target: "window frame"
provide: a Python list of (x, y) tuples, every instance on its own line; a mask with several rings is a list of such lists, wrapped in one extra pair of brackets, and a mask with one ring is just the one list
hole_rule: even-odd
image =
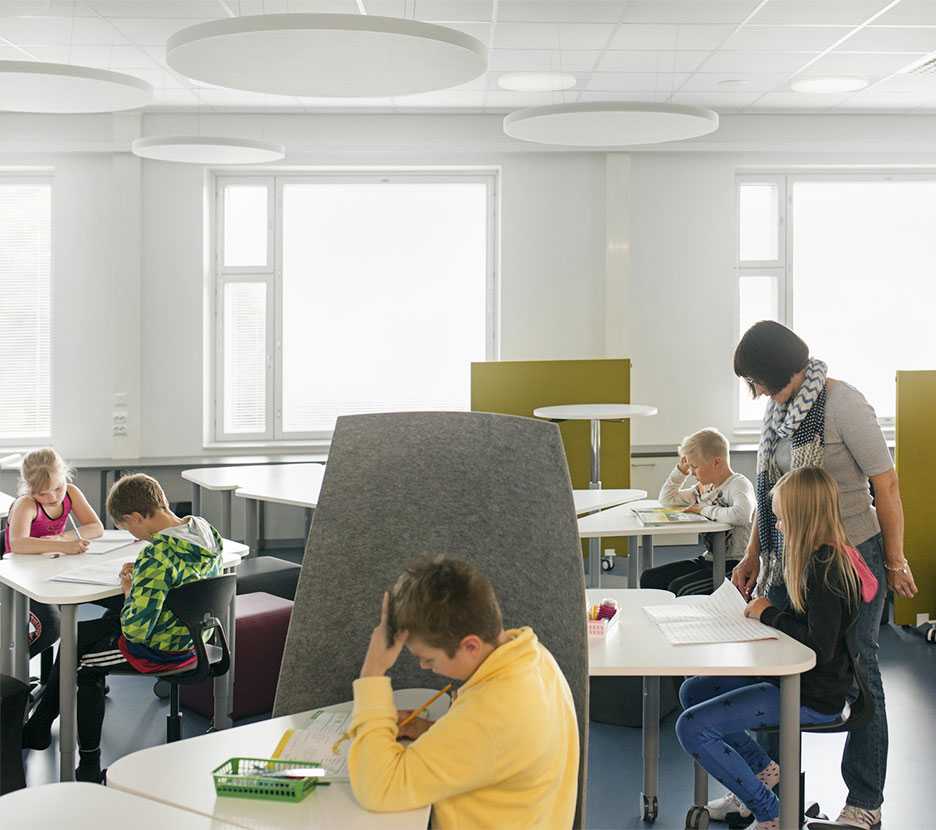
[(5, 169), (0, 172), (0, 185), (29, 183), (49, 186), (49, 307), (48, 311), (49, 327), (49, 371), (47, 376), (49, 393), (49, 433), (24, 436), (7, 436), (0, 433), (0, 449), (21, 449), (53, 443), (54, 426), (55, 382), (56, 367), (54, 334), (55, 328), (55, 200), (56, 196), (53, 170), (46, 171)]
[[(777, 276), (777, 303), (779, 322), (795, 330), (793, 286), (793, 251), (794, 243), (793, 218), (794, 214), (793, 193), (795, 184), (802, 182), (848, 182), (923, 181), (936, 182), (936, 168), (914, 171), (879, 169), (854, 170), (789, 170), (781, 172), (774, 170), (761, 173), (756, 171), (739, 171), (736, 175), (736, 271), (734, 324), (737, 328), (735, 342), (744, 334), (740, 329), (740, 293), (741, 279), (746, 276)], [(742, 185), (778, 181), (778, 225), (781, 244), (778, 248), (778, 260), (774, 262), (741, 262), (740, 257), (740, 193)], [(760, 432), (761, 422), (739, 419), (741, 387), (739, 383), (735, 399), (734, 416), (736, 434), (747, 435)], [(892, 437), (896, 426), (896, 417), (878, 417), (878, 423), (888, 437)]]
[[(283, 341), (283, 189), (293, 183), (338, 183), (361, 182), (408, 183), (481, 183), (487, 188), (484, 325), (485, 360), (496, 360), (499, 354), (499, 271), (498, 267), (499, 169), (491, 167), (475, 168), (415, 169), (349, 169), (291, 170), (244, 172), (232, 175), (220, 170), (211, 172), (212, 208), (209, 217), (212, 256), (210, 296), (214, 306), (208, 317), (214, 328), (212, 339), (214, 346), (208, 368), (214, 393), (206, 420), (212, 426), (206, 442), (210, 446), (256, 444), (284, 446), (295, 445), (322, 445), (331, 442), (332, 431), (283, 431)], [(224, 285), (234, 281), (267, 283), (266, 366), (266, 431), (248, 434), (224, 432), (224, 319), (223, 299)], [(224, 188), (231, 184), (255, 184), (262, 181), (268, 185), (268, 268), (223, 266)]]

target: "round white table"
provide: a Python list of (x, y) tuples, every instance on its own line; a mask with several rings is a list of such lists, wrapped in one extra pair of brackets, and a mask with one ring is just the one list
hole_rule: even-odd
[[(634, 417), (645, 417), (657, 415), (658, 411), (656, 407), (637, 404), (612, 404), (582, 404), (547, 406), (534, 409), (533, 413), (535, 417), (558, 422), (570, 420), (588, 420), (591, 424), (591, 476), (588, 489), (602, 489), (600, 470), (601, 421), (619, 421), (628, 420)], [(600, 587), (601, 560), (600, 551), (600, 539), (596, 538), (589, 542), (589, 565), (587, 577), (587, 587)]]

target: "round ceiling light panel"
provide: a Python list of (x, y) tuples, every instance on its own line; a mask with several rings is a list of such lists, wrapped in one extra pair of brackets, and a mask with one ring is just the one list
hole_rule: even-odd
[(175, 33), (167, 42), (167, 62), (172, 69), (190, 78), (228, 88), (260, 93), (306, 97), (384, 97), (419, 93), (453, 87), (475, 79), (487, 70), (487, 48), (481, 41), (459, 30), (414, 20), (370, 15), (296, 13), (243, 16), (198, 24)]
[(33, 61), (0, 61), (0, 110), (31, 113), (105, 113), (142, 107), (153, 99), (153, 86), (136, 76), (90, 67)]
[(156, 136), (136, 139), (132, 144), (132, 152), (139, 157), (155, 160), (186, 163), (227, 165), (236, 164), (256, 164), (280, 160), (285, 157), (285, 148), (281, 145), (253, 140), (198, 136)]
[(718, 128), (719, 120), (717, 113), (710, 110), (684, 105), (615, 102), (590, 102), (544, 106), (525, 109), (507, 115), (504, 120), (504, 130), (507, 135), (519, 139), (543, 144), (588, 147), (611, 147), (645, 145), (688, 139), (710, 133)]

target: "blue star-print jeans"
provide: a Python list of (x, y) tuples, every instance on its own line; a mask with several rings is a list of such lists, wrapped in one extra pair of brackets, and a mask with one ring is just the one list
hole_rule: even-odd
[[(679, 696), (684, 710), (676, 723), (676, 733), (681, 746), (713, 776), (738, 797), (759, 821), (768, 821), (779, 817), (779, 801), (776, 795), (757, 778), (757, 774), (769, 766), (771, 758), (745, 730), (779, 723), (779, 687), (754, 677), (699, 677), (688, 678), (680, 687)], [(826, 715), (801, 705), (801, 724), (827, 723), (836, 720), (839, 715)]]

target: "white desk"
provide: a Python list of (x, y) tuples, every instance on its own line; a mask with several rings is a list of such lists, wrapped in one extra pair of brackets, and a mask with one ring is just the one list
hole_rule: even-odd
[(311, 522), (311, 514), (318, 500), (325, 468), (324, 464), (312, 463), (297, 463), (190, 469), (182, 471), (181, 476), (194, 484), (193, 513), (198, 514), (201, 508), (201, 490), (221, 491), (222, 495), (222, 535), (230, 535), (233, 494), (246, 500), (245, 540), (251, 551), (257, 551), (259, 539), (259, 506), (261, 502), (270, 502), (304, 507), (306, 511), (306, 536)]
[(131, 823), (134, 830), (221, 830), (226, 826), (201, 816), (94, 784), (80, 783), (59, 783), (21, 789), (0, 798), (0, 825), (6, 830), (100, 830), (113, 827), (121, 827)]
[[(135, 551), (128, 547), (104, 555), (84, 554), (52, 558), (42, 555), (5, 555), (0, 562), (0, 643), (9, 645), (0, 649), (0, 671), (26, 682), (28, 678), (28, 620), (29, 600), (58, 606), (61, 614), (60, 655), (60, 781), (74, 780), (76, 727), (77, 615), (78, 605), (121, 594), (121, 587), (51, 581), (51, 577), (89, 561), (102, 562), (113, 560), (115, 571), (119, 569), (119, 562)], [(232, 664), (229, 673), (215, 680), (215, 728), (229, 728), (233, 698), (235, 614), (235, 601), (233, 598), (224, 628), (231, 653)], [(225, 570), (235, 569), (247, 552), (246, 545), (224, 539), (223, 566)], [(138, 541), (134, 546), (138, 553), (147, 543)]]
[[(374, 813), (366, 811), (357, 804), (349, 784), (338, 783), (316, 790), (299, 804), (286, 804), (216, 796), (210, 772), (229, 758), (239, 756), (266, 758), (270, 756), (285, 729), (304, 725), (306, 713), (277, 718), (148, 749), (126, 756), (108, 768), (108, 786), (251, 830), (382, 830), (426, 830), (429, 814), (429, 807), (398, 813)], [(434, 690), (398, 690), (394, 695), (398, 708), (414, 708), (429, 698)], [(448, 706), (444, 697), (429, 710), (430, 719), (438, 718)], [(350, 709), (352, 703), (342, 703), (329, 709)]]
[(0, 492), (0, 519), (3, 519), (7, 517), (12, 506), (16, 499), (16, 497)]
[[(671, 526), (651, 527), (644, 525), (632, 511), (636, 508), (658, 508), (662, 505), (656, 499), (631, 502), (581, 518), (578, 522), (580, 537), (589, 539), (613, 536), (628, 537), (632, 542), (628, 559), (628, 587), (638, 587), (640, 575), (653, 566), (653, 541), (655, 537), (680, 536), (690, 533), (713, 533), (713, 582), (716, 588), (723, 582), (726, 557), (726, 533), (734, 526), (708, 520), (700, 516), (698, 522), (675, 524)], [(636, 554), (636, 540), (639, 536), (641, 544), (639, 563)], [(600, 588), (600, 572), (597, 582)]]
[(574, 503), (577, 516), (581, 516), (630, 502), (646, 499), (647, 491), (635, 489), (603, 489), (599, 490), (573, 489), (573, 495)]
[[(591, 460), (589, 490), (602, 489), (600, 465), (601, 422), (629, 420), (630, 418), (653, 416), (657, 414), (657, 408), (652, 406), (629, 404), (578, 404), (540, 407), (533, 410), (533, 416), (557, 422), (572, 420), (588, 420), (591, 426), (590, 439)], [(589, 564), (586, 583), (591, 587), (600, 586), (601, 568), (600, 538), (590, 536), (589, 547)]]
[[(644, 678), (643, 738), (644, 742), (644, 819), (656, 814), (659, 749), (660, 677), (691, 675), (726, 676), (780, 676), (780, 763), (783, 779), (781, 806), (781, 830), (799, 830), (800, 712), (800, 674), (815, 667), (815, 655), (812, 650), (781, 632), (777, 632), (779, 639), (754, 642), (695, 645), (671, 645), (658, 627), (642, 610), (645, 605), (662, 604), (670, 592), (626, 589), (586, 591), (589, 605), (609, 596), (618, 602), (622, 617), (605, 638), (589, 637), (589, 675), (594, 676), (640, 676)], [(700, 807), (707, 803), (707, 776), (697, 767), (695, 799)]]

